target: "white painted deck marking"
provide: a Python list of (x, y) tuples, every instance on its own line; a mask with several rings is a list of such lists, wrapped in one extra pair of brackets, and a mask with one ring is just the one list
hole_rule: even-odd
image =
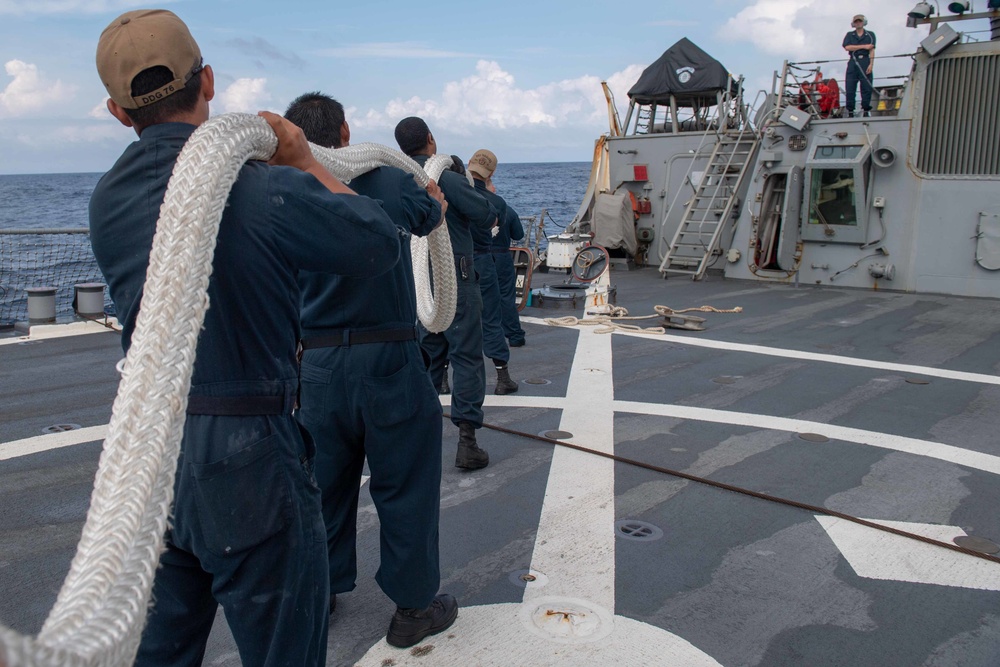
[[(614, 461), (562, 447), (555, 446), (530, 567), (543, 573), (550, 579), (545, 589), (526, 589), (524, 599), (545, 596), (582, 597), (610, 611), (614, 611)], [(573, 433), (572, 441), (576, 444), (607, 453), (614, 453), (614, 433), (612, 353), (610, 340), (589, 330), (581, 330), (574, 357), (559, 429)]]
[(610, 666), (705, 667), (721, 667), (719, 663), (706, 655), (684, 639), (653, 626), (620, 616), (614, 618), (614, 630), (611, 635), (597, 642), (570, 645), (545, 640), (526, 629), (519, 616), (524, 607), (514, 602), (493, 605), (461, 608), (455, 625), (446, 632), (426, 639), (420, 646), (431, 651), (417, 654), (390, 647), (383, 638), (357, 663), (355, 667), (422, 667), (445, 666), (494, 667), (606, 667)]
[(27, 341), (59, 338), (90, 334), (111, 332), (112, 330), (98, 323), (89, 321), (83, 321), (65, 324), (49, 325), (36, 325), (30, 327), (30, 335), (17, 337), (0, 339), (0, 346), (16, 344)]
[[(607, 665), (662, 665), (666, 667), (719, 667), (719, 663), (687, 641), (658, 627), (615, 615), (614, 463), (610, 460), (561, 447), (554, 448), (530, 568), (545, 575), (545, 585), (526, 585), (522, 604), (499, 604), (462, 608), (454, 628), (425, 642), (433, 647), (433, 653), (423, 658), (388, 646), (384, 640), (373, 646), (357, 665), (376, 667), (391, 663), (398, 666), (436, 664), (473, 664), (487, 666), (529, 665), (533, 667), (572, 665), (599, 667)], [(565, 397), (540, 401), (533, 397), (488, 397), (490, 405), (563, 407), (560, 429), (573, 433), (572, 442), (612, 454), (614, 449), (613, 373), (611, 337), (581, 330)], [(441, 396), (443, 403), (450, 404), (450, 396)]]
[[(995, 591), (1000, 591), (1000, 565), (982, 559), (863, 526), (834, 517), (816, 515), (816, 519), (859, 576), (872, 579), (917, 583)], [(951, 543), (955, 537), (966, 535), (965, 531), (955, 526), (875, 520), (868, 519), (873, 522)]]
[(1000, 457), (935, 442), (872, 431), (803, 420), (748, 413), (666, 404), (614, 401), (615, 411), (646, 415), (653, 415), (784, 431), (795, 433), (806, 432), (820, 433), (830, 438), (937, 459), (995, 474), (1000, 474)]
[(108, 430), (108, 424), (74, 430), (37, 436), (4, 443), (0, 443), (0, 461), (11, 459), (60, 448), (96, 441), (102, 441), (106, 438)]
[[(788, 349), (711, 340), (711, 339), (664, 334), (646, 334), (631, 332), (616, 331), (613, 335), (622, 335), (654, 341), (661, 341), (682, 344), (686, 346), (725, 350), (786, 358), (837, 364), (842, 365), (920, 375), (984, 384), (1000, 385), (1000, 376), (943, 369), (931, 367), (879, 361), (846, 356), (817, 353)], [(543, 318), (522, 317), (520, 321), (550, 326)]]

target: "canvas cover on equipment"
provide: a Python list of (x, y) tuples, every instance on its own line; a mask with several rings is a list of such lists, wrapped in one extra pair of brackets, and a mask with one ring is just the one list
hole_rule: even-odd
[(601, 194), (597, 196), (593, 215), (592, 224), (594, 235), (593, 243), (608, 249), (622, 248), (630, 255), (635, 255), (637, 248), (637, 241), (635, 231), (635, 220), (631, 202), (628, 192), (623, 191), (615, 194)]
[(682, 38), (662, 54), (660, 58), (644, 70), (639, 79), (628, 92), (629, 99), (638, 104), (669, 104), (671, 95), (675, 96), (679, 106), (710, 106), (716, 104), (716, 94), (731, 85), (733, 94), (737, 91), (725, 67), (688, 39)]

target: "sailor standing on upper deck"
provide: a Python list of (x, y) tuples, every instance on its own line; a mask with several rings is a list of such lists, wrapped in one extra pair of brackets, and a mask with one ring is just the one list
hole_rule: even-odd
[(845, 35), (842, 45), (849, 55), (849, 59), (845, 79), (846, 108), (849, 116), (853, 118), (856, 106), (856, 93), (859, 82), (861, 90), (861, 104), (864, 116), (869, 116), (871, 109), (873, 60), (876, 43), (876, 34), (866, 30), (867, 20), (864, 15), (858, 14), (853, 17), (852, 22), (853, 30)]

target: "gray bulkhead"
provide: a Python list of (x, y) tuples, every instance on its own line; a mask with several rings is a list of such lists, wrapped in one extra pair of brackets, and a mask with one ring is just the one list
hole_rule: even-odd
[(646, 264), (654, 266), (661, 262), (682, 218), (687, 201), (694, 193), (697, 179), (706, 168), (714, 146), (714, 139), (709, 141), (703, 131), (620, 136), (608, 138), (609, 170), (612, 192), (621, 187), (627, 189), (640, 201), (649, 199), (649, 213), (639, 213), (637, 221), (637, 238), (648, 245)]
[[(1000, 42), (957, 45), (933, 58), (922, 52), (916, 56), (913, 71), (905, 86), (898, 114), (861, 118), (815, 118), (801, 131), (777, 122), (766, 129), (738, 221), (731, 254), (725, 264), (725, 276), (740, 279), (819, 284), (986, 297), (1000, 297), (1000, 247), (1000, 151)], [(784, 198), (775, 198), (774, 190), (785, 190)]]

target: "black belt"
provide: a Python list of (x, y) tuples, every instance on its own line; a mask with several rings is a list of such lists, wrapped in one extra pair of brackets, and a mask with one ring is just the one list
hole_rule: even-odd
[(308, 349), (336, 347), (385, 342), (397, 342), (413, 340), (417, 339), (417, 332), (414, 326), (391, 329), (363, 330), (359, 331), (348, 329), (338, 330), (326, 335), (306, 337), (302, 339), (301, 345), (304, 350)]
[(290, 413), (285, 408), (285, 398), (281, 396), (202, 396), (188, 396), (187, 415), (239, 416), (281, 415)]

